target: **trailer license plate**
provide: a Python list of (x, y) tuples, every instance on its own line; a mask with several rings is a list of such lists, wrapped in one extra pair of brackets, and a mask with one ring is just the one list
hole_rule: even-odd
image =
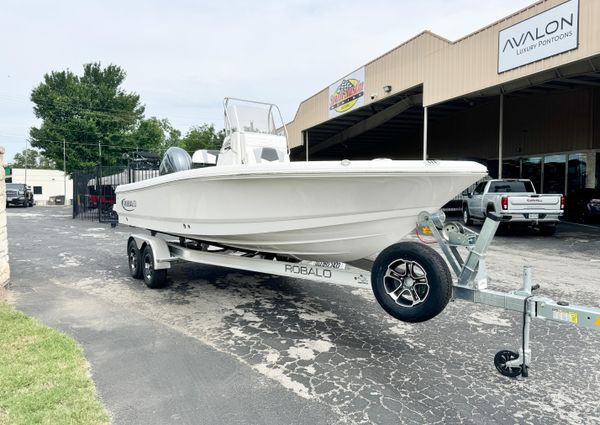
[(534, 213), (530, 213), (529, 216), (530, 219), (539, 219), (539, 214), (535, 213), (534, 215)]

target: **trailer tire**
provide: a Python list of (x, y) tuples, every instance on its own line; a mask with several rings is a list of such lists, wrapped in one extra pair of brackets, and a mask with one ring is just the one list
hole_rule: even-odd
[(154, 257), (153, 252), (151, 247), (148, 243), (143, 250), (142, 255), (142, 272), (144, 281), (147, 286), (152, 289), (156, 289), (161, 288), (165, 286), (167, 281), (166, 282), (167, 269), (158, 269), (158, 270), (154, 268)]
[(128, 266), (131, 276), (136, 279), (141, 279), (143, 276), (142, 272), (143, 272), (142, 268), (141, 253), (137, 245), (136, 241), (132, 238), (130, 238), (127, 248)]
[(401, 242), (387, 248), (379, 254), (373, 265), (371, 277), (372, 288), (377, 301), (386, 312), (397, 319), (406, 322), (421, 322), (426, 321), (436, 316), (444, 310), (452, 295), (452, 279), (450, 271), (443, 258), (430, 247), (414, 242)]

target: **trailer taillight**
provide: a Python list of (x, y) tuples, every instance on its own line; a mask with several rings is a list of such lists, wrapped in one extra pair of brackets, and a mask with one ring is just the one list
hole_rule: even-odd
[(507, 196), (503, 196), (501, 199), (501, 204), (502, 210), (508, 210), (508, 198)]
[(564, 209), (565, 201), (565, 196), (563, 195), (561, 195), (560, 205), (560, 209)]

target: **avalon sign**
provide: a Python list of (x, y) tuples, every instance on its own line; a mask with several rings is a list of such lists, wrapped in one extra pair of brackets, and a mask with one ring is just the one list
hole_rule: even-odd
[(346, 76), (329, 87), (329, 117), (332, 118), (345, 113), (353, 109), (357, 109), (364, 104), (364, 67), (363, 67)]
[(570, 0), (555, 7), (505, 29), (499, 32), (498, 57), (498, 73), (500, 73), (577, 48), (578, 44), (578, 30), (579, 0)]

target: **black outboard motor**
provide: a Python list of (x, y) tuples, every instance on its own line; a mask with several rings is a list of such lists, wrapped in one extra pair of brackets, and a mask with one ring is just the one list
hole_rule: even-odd
[(190, 156), (184, 149), (177, 147), (170, 147), (166, 152), (160, 165), (159, 172), (160, 175), (163, 175), (186, 170), (192, 169), (192, 160)]

